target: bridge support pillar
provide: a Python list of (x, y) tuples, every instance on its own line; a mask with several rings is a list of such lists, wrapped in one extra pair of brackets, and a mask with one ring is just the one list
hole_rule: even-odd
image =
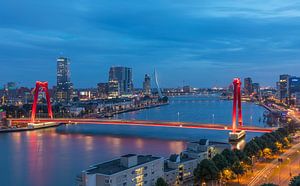
[[(242, 127), (243, 125), (242, 113), (241, 94), (241, 80), (238, 78), (234, 78), (233, 82), (233, 86), (234, 90), (233, 91), (233, 101), (232, 120), (232, 132), (229, 133), (229, 140), (232, 141), (237, 141), (244, 137), (245, 135), (245, 131), (241, 130), (238, 130), (238, 128), (239, 127)], [(237, 119), (237, 106), (238, 108), (238, 127), (237, 127), (236, 121)]]
[(31, 121), (32, 122), (34, 123), (36, 118), (36, 113), (38, 98), (39, 92), (41, 91), (45, 92), (46, 96), (47, 106), (48, 110), (48, 114), (51, 119), (53, 118), (53, 116), (51, 102), (48, 87), (48, 82), (43, 82), (37, 81), (36, 84), (34, 91), (34, 101), (32, 106)]

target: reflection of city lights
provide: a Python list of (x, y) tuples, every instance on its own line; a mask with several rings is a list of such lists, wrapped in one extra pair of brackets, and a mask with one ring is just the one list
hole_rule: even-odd
[(88, 151), (93, 149), (93, 137), (89, 136), (86, 136), (84, 140), (85, 144), (85, 149), (88, 150)]
[(169, 147), (170, 151), (176, 153), (180, 153), (184, 148), (185, 147), (183, 142), (181, 141), (174, 141), (176, 142), (171, 142), (169, 143)]
[(139, 137), (136, 141), (136, 144), (137, 148), (141, 149), (141, 147), (142, 149), (144, 145), (144, 141), (140, 138)]

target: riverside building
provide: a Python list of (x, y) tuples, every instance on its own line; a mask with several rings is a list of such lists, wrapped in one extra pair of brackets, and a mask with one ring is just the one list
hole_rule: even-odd
[(164, 176), (163, 165), (164, 167), (164, 159), (161, 157), (157, 157), (149, 155), (143, 155), (127, 154), (117, 159), (99, 164), (91, 166), (91, 168), (86, 170), (82, 172), (81, 177), (81, 183), (78, 185), (85, 186), (154, 186), (157, 179)]

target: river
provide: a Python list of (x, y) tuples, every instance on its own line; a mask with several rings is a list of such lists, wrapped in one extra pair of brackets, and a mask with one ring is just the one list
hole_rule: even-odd
[[(93, 125), (69, 125), (56, 128), (52, 128), (40, 130), (14, 133), (4, 133), (0, 134), (0, 170), (1, 186), (62, 186), (75, 185), (75, 178), (82, 170), (87, 169), (89, 165), (116, 158), (127, 153), (150, 154), (167, 157), (172, 153), (179, 153), (186, 148), (186, 141), (195, 140), (202, 138), (208, 138), (215, 141), (226, 141), (228, 136), (228, 132), (208, 130), (158, 127), (121, 126)], [(215, 97), (199, 96), (201, 97), (179, 97), (170, 99), (170, 104), (162, 107), (121, 114), (115, 118), (122, 119), (142, 119), (172, 121), (186, 121), (208, 123), (214, 123), (229, 124), (231, 120), (231, 102), (219, 100)], [(265, 126), (259, 120), (262, 116), (264, 109), (252, 103), (243, 103), (243, 113), (245, 124), (255, 126)], [(260, 134), (248, 133), (246, 138), (249, 139)]]

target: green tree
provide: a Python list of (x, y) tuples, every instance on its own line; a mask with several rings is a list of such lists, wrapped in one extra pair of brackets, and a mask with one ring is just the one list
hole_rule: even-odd
[(232, 171), (237, 175), (238, 179), (238, 183), (239, 183), (239, 179), (240, 175), (243, 175), (245, 171), (243, 166), (242, 166), (240, 162), (235, 162), (232, 167)]
[(194, 171), (195, 183), (197, 183), (210, 180), (217, 180), (219, 177), (219, 170), (216, 166), (213, 160), (204, 159), (198, 164), (196, 169)]
[(260, 147), (258, 146), (254, 140), (252, 140), (246, 144), (244, 150), (245, 154), (249, 157), (255, 156), (258, 155), (259, 150), (260, 152)]
[(216, 154), (212, 159), (214, 162), (216, 166), (220, 171), (224, 169), (229, 166), (229, 165), (225, 157), (221, 154)]
[(164, 179), (160, 177), (161, 178), (158, 178), (155, 184), (155, 186), (168, 186), (168, 185)]
[(229, 149), (224, 149), (226, 150), (223, 150), (221, 154), (223, 155), (228, 162), (231, 167), (234, 163), (239, 161), (238, 157), (237, 157), (233, 151)]
[(300, 186), (300, 173), (299, 175), (292, 178), (289, 184), (289, 186)]
[(237, 149), (234, 149), (233, 151), (238, 158), (240, 162), (241, 161), (248, 165), (251, 165), (251, 158), (248, 157), (245, 152)]
[(271, 183), (267, 183), (260, 185), (261, 186), (278, 186), (278, 185)]

